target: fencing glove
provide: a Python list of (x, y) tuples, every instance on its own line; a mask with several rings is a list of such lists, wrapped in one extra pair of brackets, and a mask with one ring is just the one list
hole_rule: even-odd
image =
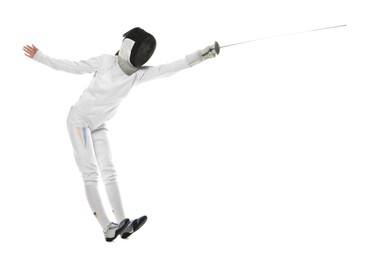
[(212, 45), (210, 45), (205, 48), (202, 50), (191, 54), (186, 56), (186, 60), (187, 60), (189, 66), (191, 67), (198, 64), (203, 61), (210, 58), (213, 58), (220, 53), (220, 47), (217, 41)]

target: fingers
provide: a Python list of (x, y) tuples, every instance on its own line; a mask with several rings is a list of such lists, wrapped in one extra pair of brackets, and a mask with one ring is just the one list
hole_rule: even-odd
[(25, 51), (30, 51), (30, 47), (28, 46), (24, 46), (23, 49)]
[(28, 58), (33, 58), (36, 53), (38, 50), (38, 48), (33, 45), (32, 46), (26, 45), (27, 46), (23, 46), (23, 51), (25, 52), (25, 56), (30, 57)]
[(27, 45), (22, 48), (32, 51), (36, 51), (39, 49), (33, 45), (31, 46)]
[(28, 46), (24, 47), (23, 46), (23, 51), (25, 51), (27, 53), (32, 53), (33, 51), (33, 49)]
[(31, 49), (29, 49), (24, 47), (23, 49), (25, 53), (25, 55), (31, 58), (33, 55), (32, 56), (33, 52)]
[(29, 51), (33, 51), (34, 49), (34, 48), (28, 45), (27, 45), (23, 47), (23, 49)]

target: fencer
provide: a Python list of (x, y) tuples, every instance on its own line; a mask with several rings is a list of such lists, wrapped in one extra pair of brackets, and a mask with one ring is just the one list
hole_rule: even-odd
[[(75, 159), (84, 181), (85, 193), (90, 207), (94, 215), (103, 229), (105, 240), (109, 242), (114, 240), (118, 235), (125, 239), (141, 227), (146, 222), (146, 216), (130, 221), (125, 215), (118, 186), (117, 175), (112, 161), (111, 152), (108, 140), (106, 122), (111, 119), (116, 112), (119, 105), (135, 85), (154, 79), (171, 75), (184, 69), (189, 68), (207, 59), (215, 57), (219, 52), (219, 47), (217, 43), (192, 53), (176, 61), (158, 66), (143, 66), (153, 55), (156, 48), (156, 40), (153, 35), (140, 28), (136, 27), (126, 32), (119, 50), (115, 55), (104, 54), (87, 60), (73, 61), (49, 57), (33, 45), (27, 45), (23, 47), (25, 55), (37, 61), (54, 69), (76, 74), (93, 73), (93, 77), (89, 85), (82, 94), (77, 102), (71, 107), (67, 119), (67, 128), (72, 143)], [(117, 223), (111, 222), (104, 209), (98, 187), (98, 182), (101, 175), (107, 195)]]

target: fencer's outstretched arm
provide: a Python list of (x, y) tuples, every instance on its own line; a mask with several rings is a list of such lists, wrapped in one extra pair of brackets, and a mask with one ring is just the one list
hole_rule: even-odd
[(144, 69), (139, 71), (139, 81), (144, 82), (148, 80), (157, 78), (164, 77), (171, 75), (179, 71), (193, 66), (200, 63), (205, 60), (211, 58), (215, 57), (219, 52), (220, 48), (217, 42), (212, 45), (208, 46), (202, 50), (197, 51), (185, 56), (185, 58), (166, 64), (161, 65), (157, 66), (144, 67)]
[[(216, 42), (215, 44), (208, 46), (202, 50), (200, 50), (188, 55), (184, 58), (170, 63), (157, 66), (144, 67), (137, 72), (137, 82), (144, 82), (156, 78), (169, 76), (179, 71), (193, 66), (207, 59), (215, 57), (219, 52), (218, 44)], [(56, 59), (48, 56), (43, 53), (36, 47), (34, 45), (30, 46), (24, 46), (25, 55), (37, 61), (54, 69), (77, 74), (90, 73), (98, 71), (105, 56), (103, 55), (86, 60), (77, 61), (73, 61), (62, 59)]]
[(41, 52), (38, 48), (33, 45), (31, 46), (27, 45), (23, 47), (26, 56), (31, 58), (37, 61), (54, 69), (76, 74), (91, 73), (95, 72), (99, 69), (101, 56), (96, 57), (86, 60), (77, 61), (73, 61), (62, 59), (58, 59), (52, 58), (48, 56)]

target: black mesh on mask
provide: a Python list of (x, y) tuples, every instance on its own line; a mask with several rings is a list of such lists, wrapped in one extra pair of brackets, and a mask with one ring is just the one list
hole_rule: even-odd
[(155, 40), (153, 37), (149, 37), (145, 39), (140, 43), (135, 45), (132, 50), (130, 60), (131, 62), (135, 67), (139, 67), (145, 64), (150, 58), (154, 52), (155, 50), (156, 42), (155, 44)]
[(130, 60), (131, 64), (136, 67), (138, 68), (145, 64), (151, 57), (153, 54), (155, 50), (156, 46), (156, 41), (153, 35), (150, 34), (144, 30), (138, 27), (136, 27), (129, 31), (123, 35), (126, 38), (128, 38), (134, 41), (135, 43), (131, 51)]

